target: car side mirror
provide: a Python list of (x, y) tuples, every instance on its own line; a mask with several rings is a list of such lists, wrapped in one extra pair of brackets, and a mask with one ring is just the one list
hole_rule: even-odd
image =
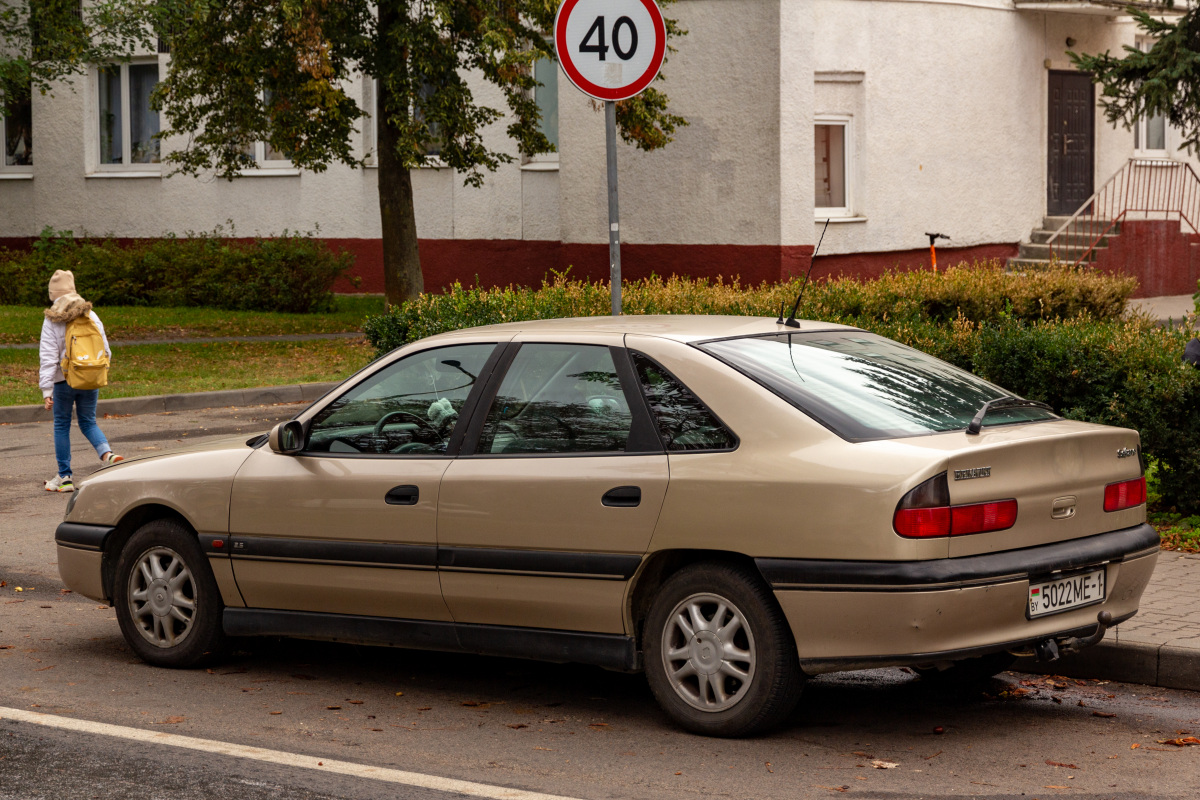
[(304, 445), (304, 432), (302, 424), (296, 419), (276, 425), (270, 432), (268, 441), (270, 449), (274, 452), (282, 454), (294, 454), (300, 452)]

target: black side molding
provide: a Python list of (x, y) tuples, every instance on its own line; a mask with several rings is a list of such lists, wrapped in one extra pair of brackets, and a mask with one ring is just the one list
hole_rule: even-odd
[(232, 558), (330, 563), (349, 563), (383, 567), (418, 567), (435, 568), (437, 563), (437, 550), (435, 546), (325, 540), (313, 540), (233, 535), (230, 539), (229, 551)]
[(339, 642), (525, 658), (562, 663), (584, 663), (622, 671), (638, 671), (641, 661), (632, 637), (616, 634), (584, 633), (571, 631), (402, 619), (281, 610), (225, 608), (222, 620), (225, 633), (231, 636), (291, 636)]
[(55, 539), (57, 544), (79, 549), (102, 551), (105, 539), (116, 528), (111, 526), (104, 526), (67, 522), (63, 522), (56, 528)]
[(630, 554), (594, 553), (516, 550), (493, 548), (439, 547), (437, 551), (438, 567), (443, 570), (459, 570), (572, 575), (570, 576), (628, 580), (641, 564), (642, 556)]
[(757, 558), (756, 564), (768, 582), (776, 589), (829, 587), (833, 586), (869, 589), (898, 586), (916, 590), (950, 588), (961, 585), (986, 583), (1044, 575), (1111, 561), (1120, 561), (1131, 555), (1159, 548), (1159, 535), (1151, 525), (1143, 524), (1135, 527), (1089, 537), (1033, 547), (965, 557), (902, 562)]

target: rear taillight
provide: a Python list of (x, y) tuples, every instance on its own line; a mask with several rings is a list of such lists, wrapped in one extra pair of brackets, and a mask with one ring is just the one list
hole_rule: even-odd
[(901, 536), (908, 538), (924, 538), (971, 534), (1002, 530), (1012, 527), (1016, 520), (1018, 508), (1016, 499), (957, 506), (950, 506), (947, 478), (944, 473), (928, 480), (906, 494), (899, 503), (893, 518), (894, 530)]
[(958, 535), (1003, 530), (1011, 527), (1015, 524), (1018, 508), (1016, 499), (952, 507), (951, 535)]
[(1105, 487), (1104, 502), (1104, 510), (1109, 513), (1137, 506), (1146, 502), (1146, 484), (1144, 476), (1136, 479), (1110, 484)]

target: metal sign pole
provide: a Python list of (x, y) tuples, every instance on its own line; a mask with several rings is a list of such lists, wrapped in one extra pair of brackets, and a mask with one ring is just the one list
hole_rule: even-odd
[(622, 307), (621, 292), (621, 269), (617, 169), (615, 103), (606, 100), (605, 107), (609, 225), (609, 238), (611, 301), (612, 316), (620, 316)]

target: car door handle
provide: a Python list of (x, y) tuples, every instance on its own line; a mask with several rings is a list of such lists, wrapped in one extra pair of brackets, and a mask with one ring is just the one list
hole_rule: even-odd
[(385, 496), (385, 503), (393, 505), (413, 505), (417, 504), (419, 497), (419, 490), (417, 486), (411, 485), (401, 485), (389, 490)]
[(602, 498), (602, 505), (610, 507), (618, 507), (629, 508), (636, 507), (640, 504), (641, 496), (641, 492), (640, 487), (632, 486), (620, 486), (612, 489), (605, 493)]

